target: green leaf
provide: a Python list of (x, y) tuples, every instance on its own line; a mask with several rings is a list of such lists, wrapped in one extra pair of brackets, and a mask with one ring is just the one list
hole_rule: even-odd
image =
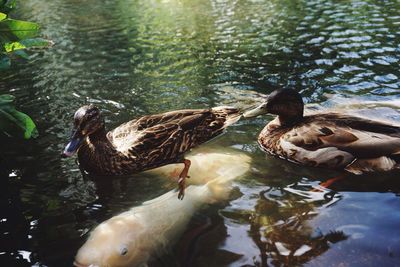
[(5, 14), (0, 12), (0, 21), (1, 21), (7, 18), (7, 15)]
[(24, 59), (29, 59), (29, 55), (23, 50), (17, 50), (13, 52), (13, 54), (20, 57)]
[(31, 138), (32, 137), (36, 137), (38, 136), (38, 132), (37, 131), (36, 126), (33, 121), (29, 116), (24, 113), (18, 111), (14, 109), (9, 113), (17, 119), (17, 123), (24, 131), (24, 138), (27, 139)]
[(16, 50), (24, 49), (27, 47), (20, 42), (11, 42), (9, 43), (5, 43), (3, 47), (4, 47), (5, 52), (9, 52), (8, 53), (12, 52)]
[(5, 105), (7, 105), (11, 103), (15, 100), (15, 97), (11, 95), (5, 94), (1, 95), (0, 96), (0, 108)]
[(44, 48), (48, 47), (52, 45), (52, 42), (48, 40), (41, 38), (33, 38), (31, 39), (26, 39), (21, 41), (11, 42), (5, 43), (3, 47), (4, 47), (5, 52), (9, 53), (18, 50), (29, 48)]
[(3, 70), (7, 69), (9, 68), (11, 64), (10, 59), (6, 54), (0, 54), (0, 71)]
[[(24, 51), (23, 52), (24, 49), (35, 48), (44, 48), (49, 47), (53, 45), (52, 41), (41, 38), (34, 38), (30, 39), (26, 39), (19, 42), (13, 42), (5, 43), (3, 46), (4, 52), (8, 53), (12, 53), (15, 55), (25, 59), (29, 59), (29, 55)], [(9, 68), (10, 64), (10, 59), (7, 57), (5, 57), (4, 65), (3, 67), (0, 60), (0, 70)]]
[(25, 39), (19, 42), (22, 44), (27, 48), (45, 48), (49, 47), (53, 45), (53, 41), (42, 38), (31, 38), (29, 39)]
[(8, 16), (8, 12), (15, 8), (16, 4), (16, 0), (0, 0), (0, 71), (9, 68), (11, 63), (10, 58), (11, 54), (25, 59), (29, 58), (28, 54), (22, 50), (30, 48), (47, 48), (53, 45), (53, 41), (40, 38), (36, 38), (39, 33), (39, 25), (36, 23), (26, 21), (10, 19)]
[[(35, 23), (31, 22), (18, 20), (11, 19), (7, 19), (0, 22), (0, 34), (3, 35), (8, 35), (12, 34), (14, 36), (18, 39), (22, 39), (33, 38), (37, 36), (39, 32), (39, 25)], [(16, 42), (15, 38), (14, 39)]]
[(10, 95), (0, 95), (0, 129), (5, 135), (10, 136), (14, 136), (18, 137), (19, 136), (28, 139), (32, 137), (36, 137), (38, 134), (36, 126), (32, 120), (29, 116), (15, 109), (13, 103), (14, 97)]

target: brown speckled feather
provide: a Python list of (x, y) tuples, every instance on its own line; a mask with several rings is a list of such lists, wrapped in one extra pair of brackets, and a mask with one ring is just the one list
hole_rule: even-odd
[(235, 122), (241, 117), (238, 109), (229, 107), (216, 107), (216, 108), (200, 110), (180, 110), (154, 115), (145, 116), (138, 119), (123, 124), (108, 133), (102, 139), (101, 134), (88, 138), (86, 142), (80, 149), (78, 153), (80, 163), (84, 169), (90, 173), (105, 175), (118, 175), (129, 174), (165, 165), (182, 161), (184, 153), (188, 151), (192, 148), (209, 140), (222, 133), (227, 126)]
[(331, 113), (327, 114), (318, 114), (306, 116), (300, 121), (293, 125), (284, 126), (280, 126), (278, 118), (268, 124), (260, 134), (259, 138), (259, 142), (262, 148), (270, 153), (290, 160), (301, 164), (313, 166), (326, 167), (337, 169), (345, 169), (357, 174), (368, 171), (387, 170), (397, 168), (400, 150), (400, 127), (356, 117), (340, 114)]

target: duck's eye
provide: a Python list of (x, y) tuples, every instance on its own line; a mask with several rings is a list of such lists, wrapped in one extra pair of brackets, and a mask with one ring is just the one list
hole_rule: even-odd
[(96, 117), (97, 113), (95, 113), (91, 112), (93, 113), (88, 113), (87, 117), (86, 118), (87, 120), (91, 120)]
[(128, 253), (128, 249), (127, 248), (123, 248), (120, 253), (122, 255), (126, 255)]

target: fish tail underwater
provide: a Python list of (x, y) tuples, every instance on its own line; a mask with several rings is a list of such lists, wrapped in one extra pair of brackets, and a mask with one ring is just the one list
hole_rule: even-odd
[[(243, 176), (250, 168), (251, 158), (244, 154), (242, 155), (236, 155), (236, 158), (229, 156), (229, 164), (225, 165), (220, 165), (217, 172), (211, 174), (207, 171), (199, 172), (204, 174), (207, 173), (208, 179), (206, 180), (210, 180), (203, 185), (192, 185), (188, 187), (188, 191), (191, 193), (190, 198), (197, 198), (198, 203), (202, 203), (209, 204), (221, 202), (228, 200), (231, 192), (233, 188), (233, 181), (239, 177)], [(204, 170), (208, 169), (207, 165), (203, 165)], [(221, 154), (222, 158), (225, 155)]]
[(229, 195), (232, 189), (232, 183), (234, 179), (243, 175), (248, 171), (249, 167), (249, 163), (251, 162), (251, 158), (245, 155), (242, 155), (238, 157), (237, 161), (231, 161), (229, 167), (224, 168), (218, 173), (220, 177), (213, 179), (205, 184), (205, 188), (208, 190), (211, 195), (210, 200), (215, 202), (222, 201), (229, 199)]

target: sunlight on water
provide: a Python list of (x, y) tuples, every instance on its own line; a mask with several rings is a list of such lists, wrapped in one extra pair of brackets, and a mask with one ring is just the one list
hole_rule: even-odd
[[(93, 179), (82, 175), (73, 159), (61, 160), (60, 155), (70, 134), (73, 112), (82, 104), (93, 103), (102, 109), (108, 129), (141, 115), (182, 108), (206, 108), (219, 105), (231, 105), (243, 108), (259, 104), (273, 89), (290, 86), (303, 93), (308, 112), (335, 110), (398, 123), (400, 119), (399, 51), (400, 47), (400, 5), (398, 1), (356, 0), (349, 1), (295, 0), (112, 0), (98, 1), (56, 0), (50, 1), (27, 0), (18, 2), (17, 17), (42, 24), (43, 34), (55, 42), (53, 48), (43, 51), (31, 51), (31, 59), (26, 62), (15, 60), (11, 70), (2, 72), (0, 79), (0, 92), (16, 95), (21, 110), (29, 114), (36, 121), (40, 134), (39, 138), (23, 143), (10, 140), (2, 142), (4, 154), (0, 160), (2, 181), (0, 232), (0, 266), (70, 266), (78, 249), (86, 240), (89, 232), (103, 221), (176, 188), (176, 178), (146, 173), (125, 179)], [(320, 184), (340, 175), (336, 172), (302, 167), (264, 154), (255, 142), (258, 134), (272, 116), (241, 122), (227, 129), (227, 133), (198, 149), (202, 153), (217, 153), (228, 150), (244, 152), (252, 158), (251, 171), (233, 183), (230, 200), (212, 204), (195, 214), (182, 230), (182, 234), (168, 252), (151, 260), (151, 266), (400, 266), (399, 226), (399, 191), (398, 174), (381, 174), (335, 180), (326, 190)]]

